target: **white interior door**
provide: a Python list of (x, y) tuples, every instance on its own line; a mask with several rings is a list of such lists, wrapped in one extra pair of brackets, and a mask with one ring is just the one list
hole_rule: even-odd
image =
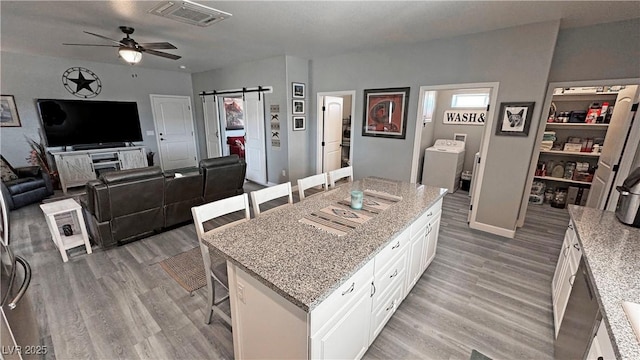
[(619, 163), (624, 146), (627, 133), (629, 132), (634, 113), (630, 111), (634, 101), (638, 96), (638, 86), (628, 86), (619, 92), (616, 100), (614, 109), (607, 132), (601, 154), (598, 161), (598, 166), (594, 176), (586, 205), (588, 207), (604, 209), (610, 192), (613, 191), (613, 187), (616, 176), (617, 166)]
[(324, 96), (324, 140), (323, 157), (324, 161), (323, 168), (323, 172), (327, 172), (341, 168), (342, 146), (342, 128), (343, 106), (343, 97), (328, 96)]
[(150, 95), (158, 143), (159, 155), (163, 171), (187, 167), (195, 167), (197, 163), (195, 152), (195, 142), (193, 121), (190, 104), (190, 97), (182, 96)]
[(263, 94), (258, 92), (250, 92), (245, 94), (244, 98), (245, 120), (245, 156), (247, 165), (246, 178), (254, 182), (267, 185), (266, 166), (265, 133)]
[(216, 106), (217, 100), (215, 96), (205, 96), (203, 99), (203, 106), (205, 126), (205, 133), (207, 152), (207, 157), (210, 158), (220, 157), (222, 153), (220, 135), (220, 126), (218, 110)]

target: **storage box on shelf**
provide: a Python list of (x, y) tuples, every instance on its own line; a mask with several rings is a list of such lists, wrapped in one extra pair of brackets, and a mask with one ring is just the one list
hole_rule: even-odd
[(68, 188), (78, 186), (84, 186), (89, 180), (93, 180), (99, 177), (104, 172), (145, 167), (147, 166), (145, 148), (140, 146), (73, 151), (50, 152), (54, 157), (57, 168), (59, 173), (62, 190), (66, 193)]

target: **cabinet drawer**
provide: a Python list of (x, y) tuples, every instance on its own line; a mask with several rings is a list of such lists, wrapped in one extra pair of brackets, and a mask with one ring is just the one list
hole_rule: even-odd
[(370, 327), (370, 342), (373, 342), (390, 318), (392, 316), (402, 300), (403, 296), (402, 286), (398, 285), (394, 289), (379, 303), (378, 307), (374, 306), (372, 316)]
[(352, 302), (357, 300), (355, 295), (361, 292), (364, 287), (371, 290), (373, 294), (373, 288), (372, 284), (374, 271), (374, 261), (369, 261), (350, 278), (343, 283), (330, 295), (313, 310), (310, 315), (310, 333), (313, 335), (332, 317), (338, 313)]
[(418, 234), (422, 228), (424, 228), (429, 221), (441, 210), (442, 203), (442, 199), (441, 199), (433, 205), (423, 214), (411, 225), (411, 233), (410, 235), (413, 239), (417, 233)]
[(390, 288), (394, 288), (398, 286), (402, 289), (404, 286), (407, 263), (407, 254), (405, 250), (397, 260), (385, 268), (379, 274), (377, 271), (374, 279), (375, 291), (373, 307), (377, 307), (381, 300), (383, 302), (385, 297), (388, 293)]
[(376, 275), (390, 264), (401, 252), (406, 251), (406, 246), (409, 242), (409, 229), (407, 229), (404, 231), (383, 248), (375, 257), (375, 269)]

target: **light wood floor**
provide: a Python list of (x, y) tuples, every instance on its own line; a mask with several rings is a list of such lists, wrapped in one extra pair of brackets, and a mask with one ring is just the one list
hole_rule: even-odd
[[(82, 250), (71, 251), (69, 262), (64, 264), (52, 241), (39, 206), (31, 205), (10, 213), (12, 246), (17, 254), (22, 255), (31, 263), (33, 274), (30, 295), (38, 314), (43, 342), (50, 348), (46, 358), (71, 359), (233, 359), (232, 330), (215, 317), (210, 325), (204, 324), (205, 291), (201, 288), (191, 296), (163, 271), (157, 262), (197, 246), (197, 238), (193, 224), (103, 252), (98, 248), (89, 256)], [(473, 348), (494, 359), (553, 359), (553, 334), (550, 283), (568, 219), (567, 211), (530, 205), (527, 222), (514, 239), (507, 239), (468, 229), (466, 221), (468, 198), (466, 191), (445, 196), (436, 258), (365, 355), (365, 359), (468, 359)], [(256, 185), (247, 184), (246, 191), (255, 190)]]

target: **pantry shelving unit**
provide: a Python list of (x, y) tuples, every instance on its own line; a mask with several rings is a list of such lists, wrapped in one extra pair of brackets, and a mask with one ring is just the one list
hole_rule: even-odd
[[(576, 137), (593, 139), (593, 144), (603, 145), (609, 127), (609, 123), (581, 123), (559, 122), (546, 122), (545, 131), (555, 131), (556, 140), (553, 145), (564, 144), (569, 137)], [(557, 91), (552, 98), (552, 103), (556, 113), (587, 110), (592, 103), (599, 103), (608, 102), (610, 107), (615, 107), (617, 92), (595, 92), (575, 94), (575, 93), (568, 94)], [(565, 151), (560, 149), (544, 150), (539, 150), (536, 163), (541, 163), (565, 166), (567, 162), (588, 162), (590, 168), (596, 167), (600, 156), (600, 152), (587, 152)], [(547, 166), (547, 173), (543, 176), (535, 174), (533, 181), (543, 181), (546, 189), (567, 189), (571, 187), (589, 189), (592, 181), (584, 181), (551, 176), (552, 169)], [(602, 121), (607, 120), (604, 115)]]

